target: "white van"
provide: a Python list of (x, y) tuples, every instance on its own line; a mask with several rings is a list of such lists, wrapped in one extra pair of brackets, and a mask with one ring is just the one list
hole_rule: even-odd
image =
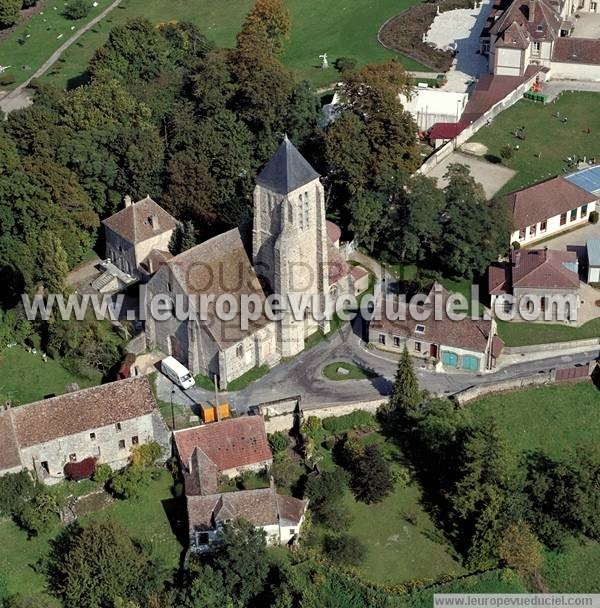
[(175, 383), (185, 390), (189, 389), (195, 385), (194, 378), (189, 370), (172, 356), (169, 356), (161, 361), (161, 369), (164, 374)]

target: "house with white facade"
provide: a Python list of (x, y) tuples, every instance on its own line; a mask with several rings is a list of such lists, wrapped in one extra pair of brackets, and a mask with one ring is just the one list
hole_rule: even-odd
[(531, 244), (555, 234), (588, 224), (590, 213), (596, 209), (598, 201), (598, 196), (585, 190), (571, 181), (568, 177), (557, 176), (508, 194), (507, 199), (512, 220), (513, 228), (510, 237), (510, 244), (517, 243), (521, 246)]
[(14, 408), (8, 408), (0, 411), (0, 475), (25, 469), (30, 470), (41, 481), (50, 485), (65, 479), (64, 468), (66, 464), (94, 458), (98, 464), (108, 464), (114, 469), (122, 468), (128, 464), (132, 448), (155, 441), (162, 446), (167, 456), (170, 434), (159, 412), (147, 376), (123, 380), (72, 392)]

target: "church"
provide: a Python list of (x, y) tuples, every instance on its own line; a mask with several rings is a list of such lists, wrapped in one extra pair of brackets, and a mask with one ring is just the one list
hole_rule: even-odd
[[(355, 278), (360, 281), (366, 278), (353, 276), (354, 271), (338, 253), (339, 242), (332, 243), (331, 235), (337, 227), (326, 221), (324, 191), (319, 175), (286, 137), (257, 178), (253, 196), (254, 208), (252, 227), (232, 229), (165, 261), (147, 283), (147, 303), (159, 295), (167, 295), (173, 303), (177, 300), (185, 302), (183, 310), (193, 309), (202, 294), (227, 295), (238, 304), (250, 296), (264, 304), (270, 294), (309, 296), (311, 301), (325, 302), (325, 294), (353, 291)], [(242, 328), (239, 318), (224, 320), (217, 315), (214, 304), (209, 304), (204, 315), (199, 311), (196, 319), (180, 320), (171, 314), (167, 320), (156, 320), (148, 309), (146, 316), (146, 338), (148, 348), (156, 348), (176, 358), (196, 374), (203, 374), (216, 380), (221, 389), (226, 389), (228, 383), (256, 366), (277, 364), (282, 358), (294, 356), (303, 350), (306, 338), (318, 331), (328, 332), (328, 320), (315, 321), (309, 309), (300, 321), (287, 312), (281, 320), (274, 321), (264, 314), (249, 321), (247, 328)]]

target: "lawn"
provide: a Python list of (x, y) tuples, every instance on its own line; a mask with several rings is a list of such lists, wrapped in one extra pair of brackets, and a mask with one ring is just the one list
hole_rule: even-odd
[[(308, 79), (317, 87), (327, 86), (339, 80), (339, 73), (332, 67), (326, 70), (319, 69), (319, 54), (327, 53), (331, 62), (342, 55), (356, 58), (360, 64), (381, 62), (393, 57), (399, 57), (407, 69), (429, 71), (417, 62), (382, 48), (377, 41), (377, 30), (388, 18), (417, 3), (413, 0), (338, 0), (324, 3), (319, 0), (285, 0), (292, 14), (292, 35), (282, 58), (286, 66), (295, 71), (298, 77)], [(155, 23), (177, 20), (190, 20), (198, 24), (204, 33), (220, 46), (230, 47), (235, 44), (235, 37), (253, 0), (163, 0), (123, 0), (120, 6), (70, 48), (44, 78), (62, 87), (78, 82), (95, 50), (106, 41), (110, 29), (132, 17), (142, 15)], [(41, 64), (33, 59), (28, 59), (31, 65)], [(4, 43), (0, 43), (0, 55), (2, 52)], [(49, 48), (44, 59), (52, 52)]]
[[(505, 163), (508, 167), (517, 171), (516, 175), (504, 186), (500, 193), (505, 193), (533, 183), (550, 176), (563, 173), (567, 167), (566, 159), (572, 155), (600, 158), (600, 114), (596, 110), (600, 101), (600, 94), (591, 92), (565, 92), (553, 103), (545, 105), (527, 100), (522, 100), (496, 117), (490, 126), (482, 128), (470, 141), (487, 145), (489, 154), (499, 159), (501, 149), (507, 145), (519, 145), (519, 150), (514, 152), (513, 157)], [(524, 140), (517, 139), (513, 134), (516, 129), (526, 125)], [(567, 117), (567, 123), (560, 122), (563, 117)], [(560, 111), (560, 119), (555, 116)], [(591, 135), (586, 132), (590, 127)]]
[(596, 338), (600, 335), (600, 317), (587, 322), (580, 327), (572, 327), (556, 324), (551, 324), (518, 322), (497, 320), (498, 333), (508, 347), (513, 347), (569, 341)]
[(528, 450), (541, 449), (552, 456), (559, 457), (579, 443), (596, 442), (600, 434), (600, 391), (591, 383), (573, 384), (555, 385), (483, 397), (469, 404), (467, 409), (478, 419), (493, 417), (497, 421), (500, 433), (516, 453), (522, 453)]
[(270, 367), (265, 364), (251, 369), (239, 377), (228, 383), (227, 388), (228, 392), (241, 390), (247, 387), (252, 382), (261, 378), (269, 372)]
[(547, 551), (542, 575), (551, 592), (588, 593), (597, 593), (600, 582), (600, 544), (592, 541), (584, 541), (580, 542), (573, 540), (567, 551), (560, 553)]
[(49, 0), (41, 13), (33, 16), (25, 22), (18, 26), (10, 36), (0, 42), (0, 55), (2, 65), (10, 66), (2, 76), (15, 76), (15, 84), (20, 84), (32, 75), (74, 32), (71, 28), (79, 29), (107, 7), (112, 0), (99, 0), (97, 7), (91, 7), (89, 15), (83, 19), (74, 21), (66, 18), (62, 13), (65, 4), (64, 0)]
[(101, 383), (101, 376), (99, 372), (92, 373), (90, 379), (75, 375), (64, 368), (59, 361), (48, 358), (46, 362), (43, 361), (39, 352), (35, 355), (17, 346), (12, 348), (7, 348), (0, 352), (0, 402), (10, 399), (14, 405), (19, 405), (42, 399), (49, 395), (62, 394), (66, 392), (68, 383), (77, 383), (81, 389)]
[[(352, 363), (344, 362), (332, 362), (324, 367), (322, 372), (325, 377), (326, 378), (333, 381), (354, 380), (358, 380), (369, 379), (377, 376), (373, 373), (363, 369)], [(344, 368), (347, 372), (346, 374), (337, 372), (339, 368)]]
[[(169, 473), (161, 471), (158, 479), (152, 482), (137, 501), (116, 501), (101, 512), (79, 519), (83, 525), (93, 519), (110, 516), (124, 527), (134, 536), (151, 544), (156, 555), (161, 556), (167, 568), (177, 568), (182, 548), (172, 530), (171, 521), (178, 522), (173, 525), (184, 525), (185, 514), (180, 505), (176, 511), (171, 493), (172, 479)], [(47, 597), (45, 593), (45, 577), (35, 569), (35, 564), (48, 553), (50, 540), (58, 533), (58, 527), (51, 533), (28, 540), (26, 533), (21, 530), (11, 521), (0, 521), (0, 528), (0, 570), (6, 578), (7, 590), (9, 594), (22, 593)]]

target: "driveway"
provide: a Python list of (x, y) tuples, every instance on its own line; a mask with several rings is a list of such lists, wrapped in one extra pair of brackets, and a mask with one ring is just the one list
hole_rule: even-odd
[(438, 179), (438, 186), (443, 187), (448, 183), (443, 177), (446, 172), (449, 165), (453, 163), (459, 163), (467, 165), (470, 169), (472, 175), (476, 181), (482, 184), (487, 198), (490, 199), (512, 178), (516, 172), (499, 164), (495, 164), (466, 155), (459, 152), (454, 152), (427, 173), (427, 177), (433, 177)]

